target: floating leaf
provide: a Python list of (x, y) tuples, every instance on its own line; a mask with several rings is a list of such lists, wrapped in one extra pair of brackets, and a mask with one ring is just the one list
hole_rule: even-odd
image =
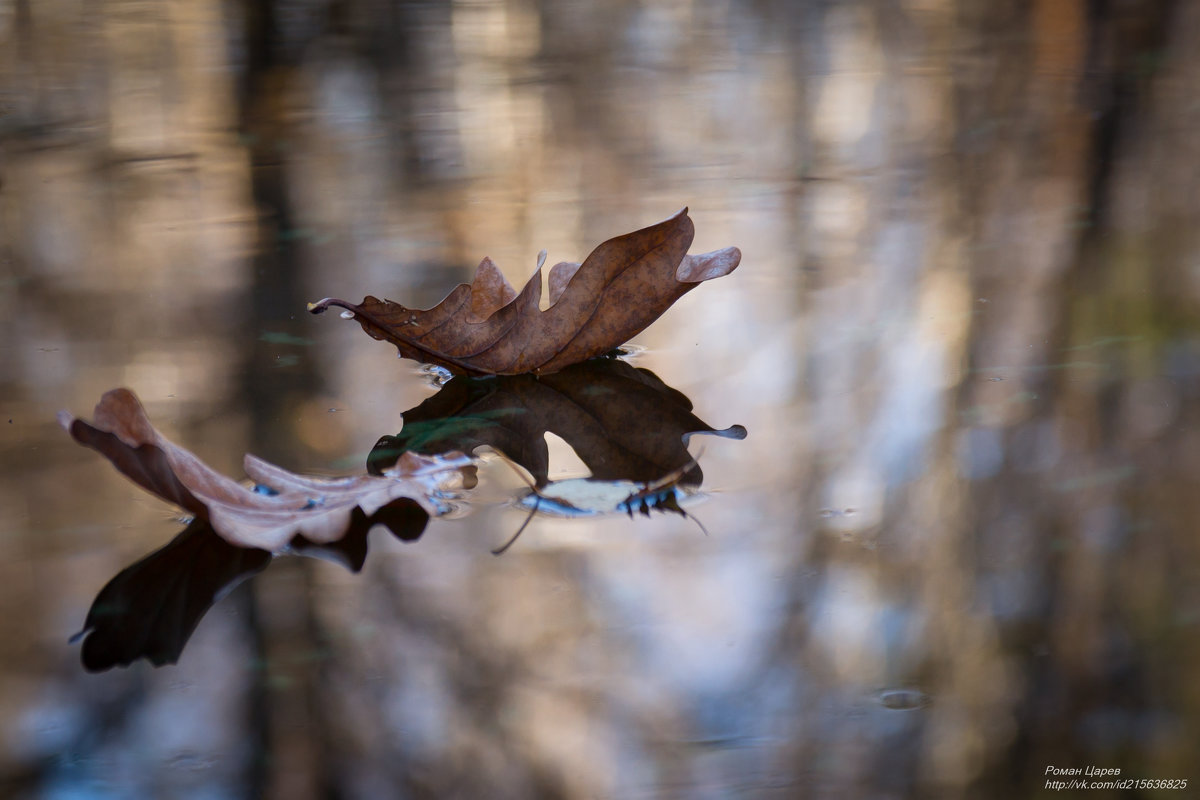
[(334, 305), (348, 310), (371, 337), (392, 342), (404, 357), (440, 366), (461, 375), (515, 375), (532, 372), (547, 374), (615, 349), (650, 325), (681, 296), (704, 281), (731, 273), (740, 261), (740, 251), (733, 247), (698, 255), (686, 255), (695, 233), (686, 208), (664, 222), (603, 242), (581, 264), (560, 262), (548, 273), (549, 308), (539, 309), (542, 289), (541, 265), (518, 295), (489, 257), (482, 261), (471, 284), (461, 284), (432, 309), (416, 310), (368, 295), (360, 305), (329, 297), (309, 306), (310, 312), (319, 313)]
[(460, 452), (431, 455), (406, 454), (390, 469), (379, 475), (361, 475), (335, 479), (297, 475), (248, 454), (243, 461), (247, 475), (264, 491), (254, 491), (206, 466), (197, 456), (165, 439), (150, 423), (137, 397), (126, 388), (107, 392), (96, 407), (92, 425), (61, 411), (59, 421), (77, 441), (104, 454), (117, 469), (147, 490), (210, 523), (217, 534), (233, 545), (279, 552), (297, 536), (317, 545), (339, 541), (349, 530), (355, 508), (368, 517), (400, 498), (410, 498), (432, 517), (447, 511), (442, 493), (472, 462)]

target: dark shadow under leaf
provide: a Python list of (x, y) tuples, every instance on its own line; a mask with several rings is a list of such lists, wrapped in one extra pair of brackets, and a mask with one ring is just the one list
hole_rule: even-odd
[[(95, 672), (126, 665), (142, 657), (155, 666), (176, 663), (197, 625), (214, 603), (243, 581), (265, 570), (273, 558), (269, 551), (231, 545), (214, 532), (209, 522), (197, 518), (171, 542), (121, 571), (106, 584), (95, 599), (87, 615), (83, 630), (72, 639), (84, 638), (80, 656), (85, 669)], [(346, 535), (333, 543), (315, 544), (297, 536), (288, 548), (290, 552), (334, 561), (357, 573), (366, 562), (368, 532), (375, 526), (384, 526), (402, 541), (416, 541), (421, 535), (429, 517), (414, 501), (402, 497), (368, 516), (360, 509), (354, 509)]]

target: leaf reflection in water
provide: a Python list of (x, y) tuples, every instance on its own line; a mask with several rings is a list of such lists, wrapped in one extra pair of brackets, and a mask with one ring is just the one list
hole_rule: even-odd
[(652, 372), (613, 358), (596, 358), (546, 376), (455, 377), (436, 394), (403, 414), (404, 426), (398, 434), (381, 438), (368, 457), (368, 472), (380, 475), (406, 453), (433, 454), (454, 450), (469, 453), (484, 445), (498, 451), (528, 471), (538, 489), (548, 485), (549, 457), (545, 434), (551, 432), (566, 441), (584, 463), (594, 481), (654, 482), (690, 463), (694, 464), (679, 480), (682, 485), (699, 486), (703, 474), (686, 447), (691, 434), (701, 433), (742, 440), (747, 432), (740, 424), (716, 430), (693, 414), (690, 398), (666, 384)]
[[(405, 425), (399, 434), (381, 438), (368, 458), (368, 470), (379, 474), (407, 452), (435, 453), (450, 449), (469, 452), (487, 446), (526, 469), (532, 477), (530, 491), (516, 502), (534, 512), (565, 518), (663, 510), (688, 516), (678, 503), (694, 494), (704, 475), (686, 446), (692, 434), (701, 433), (743, 440), (747, 430), (738, 424), (718, 431), (693, 415), (691, 401), (648, 370), (636, 368), (617, 358), (596, 358), (546, 376), (455, 377), (435, 395), (403, 415)], [(550, 481), (547, 432), (562, 438), (590, 471), (590, 476)], [(504, 553), (526, 527), (528, 519), (494, 554)]]
[[(81, 631), (71, 641), (82, 639), (81, 660), (86, 670), (96, 672), (129, 665), (141, 657), (156, 666), (176, 663), (197, 625), (212, 606), (242, 582), (267, 569), (274, 556), (264, 549), (234, 546), (215, 533), (210, 522), (197, 518), (170, 542), (121, 571), (106, 584), (94, 600)], [(368, 531), (377, 524), (386, 527), (400, 540), (413, 541), (421, 536), (429, 516), (413, 501), (403, 497), (367, 516), (359, 507), (354, 509), (344, 538), (319, 545), (297, 536), (286, 552), (331, 560), (357, 573), (366, 561)]]

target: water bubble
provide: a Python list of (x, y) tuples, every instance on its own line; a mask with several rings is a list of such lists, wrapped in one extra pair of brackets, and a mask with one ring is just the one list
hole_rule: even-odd
[(618, 358), (625, 361), (632, 361), (641, 357), (644, 353), (648, 352), (648, 348), (638, 345), (626, 343), (608, 352), (604, 357), (611, 357)]
[(340, 317), (344, 319), (354, 319), (355, 315), (353, 311), (347, 310), (341, 312)]
[(912, 710), (922, 708), (928, 705), (930, 701), (929, 696), (920, 690), (912, 688), (883, 689), (876, 694), (876, 698), (884, 707), (895, 710)]
[(442, 387), (451, 380), (455, 376), (449, 370), (438, 365), (427, 364), (420, 366), (420, 373), (436, 387)]

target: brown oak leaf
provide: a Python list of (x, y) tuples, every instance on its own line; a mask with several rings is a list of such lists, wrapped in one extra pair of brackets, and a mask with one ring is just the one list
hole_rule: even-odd
[(514, 375), (532, 372), (547, 374), (615, 349), (656, 321), (677, 299), (703, 281), (729, 274), (739, 265), (740, 251), (733, 247), (697, 255), (686, 255), (695, 231), (686, 208), (666, 221), (601, 243), (581, 264), (563, 262), (554, 266), (548, 275), (549, 307), (539, 309), (542, 289), (541, 266), (518, 295), (489, 257), (481, 261), (472, 283), (459, 285), (435, 307), (425, 310), (410, 309), (397, 303), (369, 296), (359, 305), (330, 297), (309, 305), (311, 313), (320, 313), (332, 306), (345, 308), (371, 337), (392, 342), (403, 357), (441, 366), (458, 375)]
[(341, 478), (312, 477), (295, 474), (247, 453), (243, 468), (259, 489), (251, 489), (213, 470), (195, 455), (165, 438), (153, 427), (136, 395), (123, 387), (105, 393), (97, 405), (91, 425), (62, 411), (58, 420), (76, 441), (105, 455), (119, 471), (149, 491), (207, 521), (218, 535), (233, 545), (279, 552), (299, 536), (311, 544), (327, 544), (341, 539), (351, 527), (356, 507), (369, 517), (400, 498), (410, 498), (432, 517), (449, 510), (442, 501), (444, 491), (471, 465), (471, 458), (458, 452), (431, 456), (408, 453), (382, 475), (360, 475)]

